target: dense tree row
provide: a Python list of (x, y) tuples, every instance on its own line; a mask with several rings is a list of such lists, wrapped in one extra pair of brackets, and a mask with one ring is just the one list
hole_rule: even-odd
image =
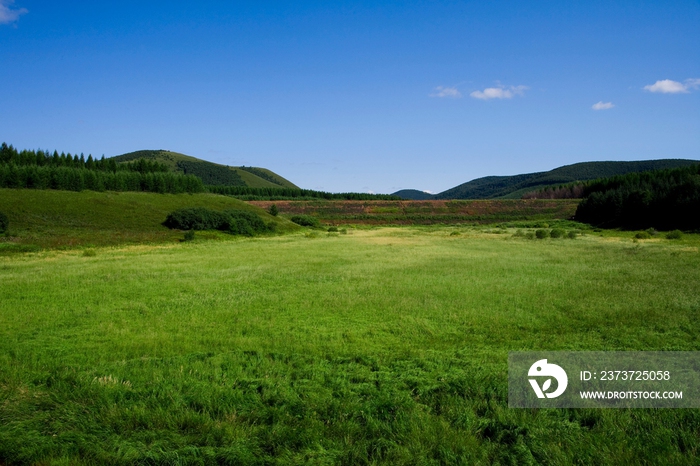
[(0, 164), (0, 188), (15, 188), (54, 189), (76, 191), (88, 190), (101, 191), (107, 190), (114, 191), (140, 191), (164, 193), (179, 193), (186, 192), (193, 193), (206, 191), (202, 182), (198, 177), (171, 173), (141, 173), (137, 171), (103, 171), (80, 168), (47, 166), (27, 165), (20, 166), (11, 164)]
[(587, 182), (575, 182), (570, 184), (555, 186), (550, 186), (537, 190), (525, 193), (522, 197), (522, 199), (578, 199), (583, 198)]
[(306, 189), (275, 187), (254, 188), (250, 187), (226, 186), (208, 186), (208, 190), (213, 193), (226, 195), (238, 198), (261, 200), (326, 199), (329, 200), (402, 200), (397, 196), (378, 194), (354, 193), (331, 193)]
[(68, 154), (41, 150), (25, 150), (19, 151), (3, 142), (0, 146), (0, 165), (9, 164), (20, 166), (56, 167), (77, 168), (92, 170), (113, 172), (122, 171), (132, 171), (142, 173), (168, 172), (167, 166), (156, 161), (142, 159), (126, 163), (118, 163), (112, 159), (105, 159), (103, 155), (101, 159), (94, 158), (88, 154), (87, 160), (83, 154), (75, 155)]
[(700, 164), (687, 167), (640, 173), (635, 173), (598, 180), (587, 184), (584, 190), (584, 199), (578, 207), (576, 214), (576, 220), (605, 227), (618, 227), (630, 229), (643, 229), (652, 227), (663, 230), (682, 229), (700, 229)]

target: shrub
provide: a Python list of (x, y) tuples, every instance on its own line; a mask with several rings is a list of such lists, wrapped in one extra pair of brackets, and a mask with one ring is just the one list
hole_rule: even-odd
[(276, 205), (274, 204), (272, 204), (269, 208), (268, 210), (269, 214), (273, 216), (277, 216), (279, 212), (279, 211)]
[(572, 230), (568, 232), (567, 237), (570, 239), (575, 239), (578, 235), (578, 233), (574, 230)]
[(3, 233), (7, 231), (9, 227), (9, 220), (7, 216), (4, 213), (0, 212), (0, 233)]
[(337, 227), (336, 226), (332, 226), (327, 229), (328, 232), (337, 232), (339, 231)]
[(193, 230), (188, 230), (184, 235), (184, 239), (182, 239), (186, 242), (194, 240), (195, 236), (195, 231)]
[(649, 232), (645, 231), (639, 231), (641, 232), (637, 232), (634, 237), (636, 239), (647, 239), (651, 238), (651, 234)]
[(95, 257), (96, 255), (96, 251), (93, 249), (85, 249), (82, 255), (85, 257)]
[(535, 239), (535, 232), (529, 231), (525, 234), (525, 238), (528, 239)]
[(681, 239), (683, 235), (683, 233), (679, 230), (674, 230), (670, 232), (669, 231), (666, 235), (666, 238), (670, 240)]
[(166, 219), (164, 225), (172, 229), (191, 230), (209, 230), (214, 229), (228, 232), (232, 234), (239, 234), (248, 236), (252, 236), (258, 233), (266, 232), (275, 230), (274, 223), (267, 224), (258, 216), (250, 212), (239, 210), (227, 210), (223, 212), (219, 212), (204, 208), (198, 207), (196, 208), (190, 208), (180, 209), (169, 214)]
[(239, 210), (228, 210), (223, 212), (226, 220), (220, 229), (227, 231), (232, 234), (240, 234), (248, 236), (253, 236), (257, 233), (261, 233), (271, 231), (271, 228), (258, 216), (250, 212)]
[(645, 231), (651, 236), (654, 236), (658, 234), (658, 232), (653, 228), (649, 228)]
[(340, 229), (339, 233), (342, 234), (347, 234), (347, 229), (343, 228), (344, 229)]
[(221, 229), (227, 219), (223, 213), (200, 207), (187, 208), (181, 209), (169, 213), (164, 223), (165, 226), (172, 229), (189, 230), (198, 230)]
[(544, 229), (538, 229), (537, 231), (536, 229), (535, 236), (539, 239), (544, 239), (549, 237), (550, 236), (550, 232), (548, 230)]
[(298, 215), (291, 217), (291, 221), (301, 226), (318, 227), (319, 223), (318, 219), (312, 216), (308, 215)]
[(560, 238), (564, 237), (566, 233), (563, 229), (555, 228), (556, 229), (552, 229), (550, 235), (553, 238)]

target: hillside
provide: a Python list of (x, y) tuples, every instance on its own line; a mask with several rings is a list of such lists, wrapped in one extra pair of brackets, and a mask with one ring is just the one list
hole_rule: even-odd
[(116, 156), (111, 158), (119, 163), (142, 159), (153, 160), (165, 164), (171, 171), (176, 172), (195, 175), (202, 179), (204, 185), (233, 186), (243, 186), (259, 188), (270, 188), (275, 187), (298, 188), (294, 183), (267, 169), (255, 167), (231, 167), (210, 162), (180, 153), (163, 150), (142, 150)]
[(433, 198), (433, 195), (424, 191), (417, 190), (413, 189), (404, 189), (391, 194), (394, 196), (397, 196), (405, 200), (427, 200)]
[[(476, 179), (447, 190), (430, 197), (428, 199), (518, 199), (526, 192), (576, 181), (583, 181), (615, 176), (630, 173), (673, 168), (687, 166), (698, 163), (697, 161), (682, 159), (661, 159), (659, 160), (620, 162), (609, 161), (603, 162), (585, 162), (559, 167), (550, 171), (516, 175), (512, 176), (490, 176)], [(416, 190), (403, 190), (410, 193)], [(405, 199), (414, 199), (409, 196)]]
[[(275, 222), (280, 232), (299, 229), (296, 225), (281, 217), (272, 217), (261, 209), (230, 197), (211, 194), (165, 194), (134, 192), (103, 192), (85, 191), (79, 192), (48, 190), (0, 189), (0, 212), (4, 212), (10, 219), (10, 236), (0, 238), (0, 253), (29, 247), (42, 248), (113, 245), (131, 243), (173, 242), (182, 238), (182, 232), (171, 230), (162, 225), (168, 214), (177, 209), (188, 207), (206, 207), (214, 210), (237, 209), (253, 212), (268, 222)], [(214, 232), (200, 232), (201, 237), (222, 235)]]

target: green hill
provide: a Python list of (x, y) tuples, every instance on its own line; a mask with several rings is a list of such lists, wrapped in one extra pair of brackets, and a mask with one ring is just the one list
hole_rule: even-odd
[(413, 189), (404, 189), (391, 194), (394, 196), (397, 196), (403, 199), (408, 200), (423, 200), (432, 199), (433, 195), (424, 191), (417, 190)]
[(550, 171), (516, 175), (512, 176), (490, 176), (476, 179), (434, 195), (429, 199), (517, 199), (527, 192), (544, 188), (548, 186), (556, 186), (576, 181), (585, 181), (637, 172), (674, 168), (697, 164), (698, 161), (682, 159), (662, 159), (658, 160), (623, 162), (608, 161), (602, 162), (585, 162), (560, 167)]
[(267, 169), (256, 167), (231, 167), (210, 162), (180, 153), (163, 150), (142, 150), (116, 156), (111, 158), (119, 163), (142, 159), (154, 160), (164, 164), (172, 171), (199, 176), (205, 185), (230, 186), (244, 186), (258, 188), (271, 188), (275, 187), (298, 188), (294, 183)]
[[(0, 253), (31, 248), (56, 248), (83, 246), (98, 246), (134, 243), (156, 243), (177, 241), (183, 237), (182, 231), (170, 230), (161, 224), (169, 213), (177, 209), (189, 207), (206, 207), (213, 210), (239, 209), (257, 214), (266, 222), (276, 222), (278, 232), (298, 230), (298, 226), (281, 217), (273, 217), (262, 209), (230, 197), (213, 194), (166, 194), (135, 192), (112, 192), (11, 189), (0, 189), (0, 212), (4, 212), (10, 220), (9, 236), (0, 238)], [(226, 234), (215, 232), (197, 232), (202, 237), (216, 237)]]

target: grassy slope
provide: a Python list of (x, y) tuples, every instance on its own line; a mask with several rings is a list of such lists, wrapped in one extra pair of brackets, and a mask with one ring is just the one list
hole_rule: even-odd
[[(125, 162), (135, 160), (139, 158), (145, 158), (158, 161), (167, 165), (173, 171), (181, 171), (177, 165), (177, 161), (186, 161), (214, 165), (220, 167), (224, 167), (223, 165), (217, 164), (176, 152), (160, 150), (142, 150), (116, 156), (113, 158), (120, 162)], [(279, 187), (279, 185), (259, 177), (252, 173), (232, 167), (227, 167), (237, 173), (249, 187)], [(259, 168), (261, 170), (269, 174), (279, 180), (284, 187), (299, 188), (286, 179), (267, 169)]]
[(559, 167), (550, 171), (510, 176), (493, 176), (476, 179), (435, 195), (433, 199), (480, 199), (503, 198), (518, 198), (527, 192), (549, 186), (556, 186), (576, 181), (583, 181), (635, 172), (680, 167), (700, 163), (696, 161), (680, 159), (665, 159), (659, 160), (624, 162), (587, 162)]
[(81, 464), (188, 463), (211, 464), (696, 464), (700, 455), (700, 413), (693, 409), (521, 410), (507, 408), (507, 353), (512, 350), (699, 350), (700, 260), (696, 235), (679, 242), (588, 236), (574, 240), (526, 240), (464, 228), (362, 230), (312, 239), (299, 235), (228, 242), (186, 243), (154, 248), (98, 249), (96, 257), (83, 257), (77, 252), (48, 252), (0, 259), (0, 420), (0, 462)]
[[(11, 248), (11, 245), (37, 245), (41, 247), (65, 247), (85, 245), (101, 245), (148, 242), (172, 241), (182, 237), (182, 233), (170, 230), (161, 225), (170, 211), (185, 207), (202, 206), (217, 210), (240, 209), (257, 213), (267, 221), (277, 222), (279, 231), (288, 231), (297, 229), (296, 225), (280, 217), (272, 217), (261, 209), (229, 197), (210, 194), (166, 194), (122, 192), (95, 192), (91, 191), (75, 192), (50, 190), (10, 189), (0, 189), (0, 210), (9, 216), (11, 238), (1, 238), (0, 251)], [(197, 233), (201, 235), (216, 235), (216, 233)]]

